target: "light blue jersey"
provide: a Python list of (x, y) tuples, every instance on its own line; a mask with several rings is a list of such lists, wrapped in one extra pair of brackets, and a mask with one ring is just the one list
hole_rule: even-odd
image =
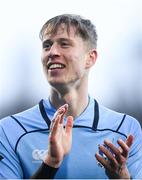
[[(72, 179), (70, 178), (89, 179), (100, 179), (109, 178), (106, 174), (104, 169), (99, 166), (95, 158), (95, 154), (98, 150), (98, 145), (103, 143), (104, 139), (108, 139), (114, 143), (117, 147), (117, 139), (121, 138), (125, 141), (128, 135), (131, 134), (134, 136), (134, 142), (132, 145), (127, 163), (127, 166), (132, 177), (133, 178), (142, 178), (142, 133), (141, 128), (137, 120), (136, 120), (130, 116), (115, 112), (104, 107), (98, 104), (94, 99), (90, 98), (89, 104), (82, 114), (74, 120), (73, 133), (73, 140), (72, 147), (70, 152), (65, 158), (61, 166), (57, 172), (55, 178), (65, 178)], [(48, 145), (48, 140), (49, 128), (51, 120), (56, 110), (51, 104), (48, 100), (42, 100), (39, 104), (30, 109), (12, 116), (4, 118), (0, 122), (0, 178), (24, 178), (28, 179), (35, 173), (40, 166), (42, 162), (43, 158), (47, 151)]]

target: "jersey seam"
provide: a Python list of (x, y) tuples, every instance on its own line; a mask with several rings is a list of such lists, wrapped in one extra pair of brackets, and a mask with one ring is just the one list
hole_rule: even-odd
[[(122, 135), (126, 137), (127, 139), (127, 136), (125, 134), (115, 130), (107, 128), (105, 129), (95, 129), (97, 130), (91, 129), (93, 128), (88, 126), (74, 125), (73, 128), (88, 128), (94, 131), (94, 132), (99, 131), (111, 131)], [(27, 132), (26, 132), (19, 137), (16, 143), (15, 148), (15, 153), (17, 153), (17, 147), (19, 142), (22, 137), (30, 133), (32, 133), (40, 131), (45, 131), (50, 129), (48, 128), (44, 129), (40, 129)]]
[(74, 125), (73, 128), (88, 128), (93, 130), (94, 132), (99, 131), (111, 131), (122, 135), (127, 138), (127, 135), (119, 131), (118, 131), (111, 129), (107, 128), (103, 129), (97, 129), (95, 130), (91, 128), (93, 127), (79, 125)]
[(116, 128), (116, 132), (117, 130), (118, 132), (121, 127), (125, 119), (126, 115), (127, 114), (124, 114), (122, 119), (117, 129)]
[(31, 131), (28, 132), (28, 131), (22, 134), (17, 140), (15, 147), (15, 153), (17, 153), (17, 147), (19, 142), (21, 138), (27, 134), (36, 132), (41, 131), (45, 131), (50, 129), (48, 128), (44, 129), (40, 129)]
[[(13, 149), (15, 148), (13, 147), (12, 147), (11, 143), (10, 143), (8, 138), (3, 127), (1, 127), (5, 137), (6, 138), (8, 143), (12, 150)], [(7, 149), (6, 148), (6, 150), (7, 150)]]
[(10, 117), (15, 120), (17, 123), (18, 124), (19, 124), (22, 129), (26, 132), (27, 132), (26, 128), (17, 120), (19, 119), (17, 119), (13, 116)]
[(118, 131), (111, 129), (107, 128), (105, 129), (97, 129), (97, 131), (110, 131), (123, 135), (126, 139), (127, 137), (127, 135), (119, 131)]

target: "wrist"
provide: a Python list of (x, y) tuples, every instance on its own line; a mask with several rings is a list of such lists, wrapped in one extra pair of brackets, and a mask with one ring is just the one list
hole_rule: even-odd
[(54, 168), (59, 168), (62, 162), (62, 160), (58, 160), (57, 158), (52, 157), (48, 154), (44, 159), (43, 162), (47, 165)]

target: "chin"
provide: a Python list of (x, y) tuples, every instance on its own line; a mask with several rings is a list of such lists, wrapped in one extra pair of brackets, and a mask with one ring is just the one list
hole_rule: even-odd
[(60, 87), (65, 86), (65, 82), (61, 81), (48, 81), (49, 84), (53, 87)]
[(60, 92), (60, 93), (64, 93), (63, 94), (68, 92), (69, 88), (68, 90), (68, 83), (64, 81), (48, 81), (48, 82), (52, 88)]

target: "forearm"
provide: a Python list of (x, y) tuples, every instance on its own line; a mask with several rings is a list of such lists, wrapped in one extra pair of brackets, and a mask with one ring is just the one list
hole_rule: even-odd
[(43, 162), (40, 167), (30, 179), (53, 179), (55, 177), (56, 173), (59, 168), (55, 168), (48, 165), (47, 165)]

